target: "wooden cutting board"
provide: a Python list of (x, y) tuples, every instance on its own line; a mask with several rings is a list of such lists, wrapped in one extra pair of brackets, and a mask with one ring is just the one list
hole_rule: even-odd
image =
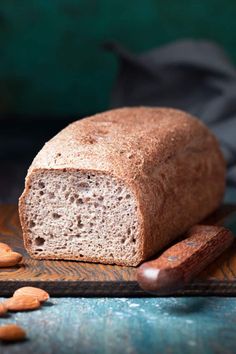
[[(22, 264), (15, 267), (7, 268), (0, 268), (0, 296), (9, 296), (19, 287), (27, 285), (36, 286), (43, 288), (48, 291), (53, 296), (148, 296), (139, 287), (136, 281), (136, 269), (132, 267), (125, 267), (67, 261), (39, 261), (31, 259), (26, 252), (23, 245), (21, 229), (16, 205), (0, 205), (0, 242), (5, 242), (11, 246), (15, 251), (22, 253), (24, 257)], [(183, 290), (171, 294), (176, 296), (187, 295), (236, 295), (236, 240), (232, 247), (223, 254), (191, 283)], [(221, 223), (225, 216), (232, 214), (234, 227), (236, 234), (236, 216), (232, 213), (236, 211), (236, 206), (230, 205), (225, 205), (220, 209), (205, 222), (210, 223)]]

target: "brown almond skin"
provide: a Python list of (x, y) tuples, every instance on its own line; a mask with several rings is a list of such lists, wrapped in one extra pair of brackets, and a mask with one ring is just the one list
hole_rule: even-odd
[(13, 297), (20, 296), (28, 295), (33, 297), (37, 299), (40, 303), (42, 303), (48, 300), (50, 296), (49, 295), (45, 290), (39, 288), (33, 287), (23, 287), (18, 289), (14, 292)]
[(34, 310), (38, 309), (41, 305), (38, 299), (34, 297), (27, 295), (21, 295), (13, 297), (12, 297), (6, 300), (3, 304), (7, 309), (9, 311), (25, 311)]
[(0, 252), (0, 268), (3, 267), (9, 267), (17, 265), (22, 259), (22, 255), (20, 253), (14, 252)]
[(7, 324), (9, 325), (0, 326), (0, 340), (8, 342), (12, 342), (24, 340), (26, 337), (26, 332), (19, 326), (15, 324)]
[(1, 304), (0, 302), (0, 317), (5, 315), (7, 311), (7, 309), (2, 302)]
[(11, 247), (4, 243), (0, 242), (0, 252), (12, 252), (12, 251)]

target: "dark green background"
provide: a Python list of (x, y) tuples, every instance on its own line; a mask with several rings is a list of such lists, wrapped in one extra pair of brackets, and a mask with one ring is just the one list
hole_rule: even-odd
[(0, 116), (19, 116), (62, 117), (87, 114), (103, 110), (108, 107), (111, 88), (115, 78), (117, 67), (117, 62), (113, 54), (106, 52), (102, 49), (102, 43), (106, 41), (115, 40), (121, 43), (134, 52), (141, 52), (181, 38), (205, 38), (216, 41), (223, 46), (236, 63), (236, 23), (235, 19), (236, 11), (236, 1), (232, 0), (224, 1), (208, 0), (204, 1), (174, 0), (91, 0), (0, 0)]

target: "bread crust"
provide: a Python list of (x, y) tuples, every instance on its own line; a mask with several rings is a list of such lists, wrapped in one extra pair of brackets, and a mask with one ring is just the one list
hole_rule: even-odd
[[(138, 107), (111, 110), (73, 123), (64, 129), (46, 144), (35, 158), (30, 167), (26, 178), (25, 189), (19, 201), (19, 211), (25, 245), (28, 252), (32, 255), (30, 251), (29, 237), (25, 220), (25, 203), (29, 189), (31, 176), (38, 171), (51, 170), (62, 172), (66, 170), (102, 173), (110, 175), (123, 181), (134, 193), (138, 207), (138, 215), (140, 223), (140, 235), (141, 245), (138, 262), (116, 261), (116, 264), (134, 266), (149, 258), (194, 224), (199, 222), (218, 207), (223, 197), (225, 185), (225, 163), (217, 141), (211, 132), (198, 120), (186, 113), (175, 109)], [(82, 261), (107, 263), (106, 259), (93, 259), (83, 257)]]

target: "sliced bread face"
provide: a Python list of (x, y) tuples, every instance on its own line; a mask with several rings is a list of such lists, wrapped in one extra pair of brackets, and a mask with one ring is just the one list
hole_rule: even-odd
[(138, 208), (135, 196), (129, 187), (114, 177), (103, 173), (69, 170), (39, 170), (32, 173), (28, 182), (28, 191), (20, 201), (24, 210), (24, 224), (26, 236), (25, 243), (26, 248), (33, 258), (46, 259), (70, 259), (83, 261), (102, 262), (109, 264), (130, 265), (134, 266), (140, 263), (141, 241), (139, 236), (140, 228), (138, 214)]

